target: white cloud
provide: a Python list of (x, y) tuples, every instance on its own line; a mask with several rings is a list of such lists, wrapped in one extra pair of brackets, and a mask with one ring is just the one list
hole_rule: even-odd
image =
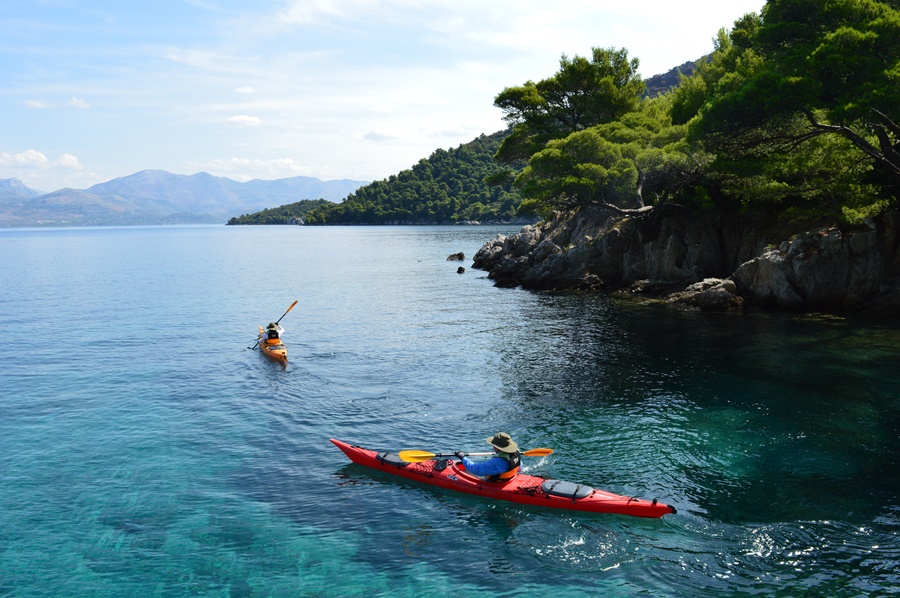
[(294, 0), (277, 13), (277, 19), (286, 25), (307, 24), (323, 16), (337, 17), (343, 13), (358, 14), (363, 11), (367, 5), (376, 5), (377, 3), (370, 0), (318, 0)]
[(249, 86), (240, 86), (236, 88), (235, 87), (235, 92), (241, 94), (252, 94), (256, 91), (253, 87)]
[(30, 100), (25, 101), (26, 108), (33, 109), (47, 109), (52, 107), (51, 105), (43, 101), (39, 100), (30, 99)]
[(61, 167), (67, 168), (75, 170), (82, 170), (83, 167), (77, 157), (72, 154), (66, 153), (59, 156), (58, 162)]
[(10, 154), (6, 152), (0, 152), (0, 165), (7, 166), (18, 166), (44, 168), (50, 167), (51, 163), (43, 153), (36, 150), (29, 149), (24, 152), (14, 154)]
[(6, 152), (0, 152), (0, 166), (12, 166), (43, 169), (57, 167), (75, 170), (82, 170), (83, 168), (77, 157), (69, 153), (62, 154), (56, 162), (49, 160), (44, 153), (32, 149), (14, 154)]
[(245, 115), (236, 115), (226, 119), (226, 125), (231, 126), (257, 126), (261, 124), (261, 119), (257, 117)]
[(310, 168), (302, 165), (290, 158), (279, 158), (269, 160), (234, 158), (222, 159), (203, 162), (191, 162), (184, 164), (187, 169), (193, 171), (203, 171), (220, 176), (225, 176), (238, 180), (248, 180), (252, 178), (282, 178), (292, 176), (313, 176)]
[(84, 100), (76, 97), (72, 97), (68, 102), (68, 105), (80, 109), (87, 109), (91, 108), (90, 104)]

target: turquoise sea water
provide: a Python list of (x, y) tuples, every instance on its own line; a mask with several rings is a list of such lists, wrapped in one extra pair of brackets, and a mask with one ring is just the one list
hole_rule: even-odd
[[(684, 313), (596, 297), (495, 288), (480, 270), (459, 274), (446, 256), (463, 250), (468, 259), (499, 230), (486, 227), (195, 227), (0, 230), (0, 324), (5, 340), (0, 347), (0, 596), (634, 596), (871, 596), (900, 594), (900, 537), (900, 323), (817, 316)], [(484, 437), (503, 429), (525, 448), (554, 447), (553, 456), (526, 461), (526, 471), (674, 504), (679, 512), (659, 520), (565, 513), (489, 502), (422, 486), (353, 465), (327, 441), (331, 436), (381, 450), (485, 451)], [(299, 304), (282, 320), (291, 361), (285, 369), (251, 350), (258, 325), (278, 318), (296, 298)]]

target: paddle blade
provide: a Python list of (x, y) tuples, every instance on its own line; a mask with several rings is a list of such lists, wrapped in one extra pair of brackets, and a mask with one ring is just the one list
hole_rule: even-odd
[(408, 462), (423, 462), (434, 458), (438, 455), (430, 452), (418, 450), (408, 450), (404, 451), (400, 451), (398, 454), (401, 460)]
[(523, 456), (534, 457), (538, 457), (547, 456), (553, 453), (553, 449), (547, 448), (538, 448), (534, 449), (527, 450), (522, 453)]
[(298, 302), (300, 300), (295, 300), (279, 319), (275, 322), (276, 324), (280, 323), (281, 319), (283, 319), (294, 307)]

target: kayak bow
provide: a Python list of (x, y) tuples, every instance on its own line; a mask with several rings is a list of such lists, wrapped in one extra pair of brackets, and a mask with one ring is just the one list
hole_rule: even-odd
[(600, 513), (611, 513), (641, 517), (658, 518), (670, 513), (676, 513), (675, 507), (656, 501), (623, 496), (579, 484), (519, 473), (509, 482), (490, 482), (467, 473), (458, 461), (439, 458), (421, 462), (404, 462), (397, 453), (380, 452), (353, 445), (333, 438), (329, 440), (346, 454), (354, 463), (424, 483), (455, 491), (523, 504), (560, 509)]

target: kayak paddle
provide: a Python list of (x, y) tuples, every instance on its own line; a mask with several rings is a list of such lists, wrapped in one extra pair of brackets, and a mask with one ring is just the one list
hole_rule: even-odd
[(287, 315), (287, 313), (291, 311), (293, 308), (298, 302), (298, 300), (295, 300), (286, 311), (275, 323), (276, 324), (280, 323), (280, 320)]
[[(300, 300), (295, 300), (286, 311), (275, 323), (276, 325), (281, 322), (280, 321), (284, 317), (291, 311), (298, 302)], [(255, 349), (258, 344), (259, 344), (260, 340), (258, 339), (254, 345), (250, 347), (247, 348), (249, 349)]]
[[(425, 451), (417, 450), (408, 450), (397, 453), (401, 460), (408, 462), (423, 462), (438, 457), (454, 457), (456, 454), (437, 454)], [(547, 448), (535, 448), (520, 453), (524, 456), (533, 457), (540, 457), (549, 455), (553, 453), (553, 449)], [(480, 453), (464, 453), (465, 456), (491, 456), (495, 454), (491, 452), (484, 452)]]

